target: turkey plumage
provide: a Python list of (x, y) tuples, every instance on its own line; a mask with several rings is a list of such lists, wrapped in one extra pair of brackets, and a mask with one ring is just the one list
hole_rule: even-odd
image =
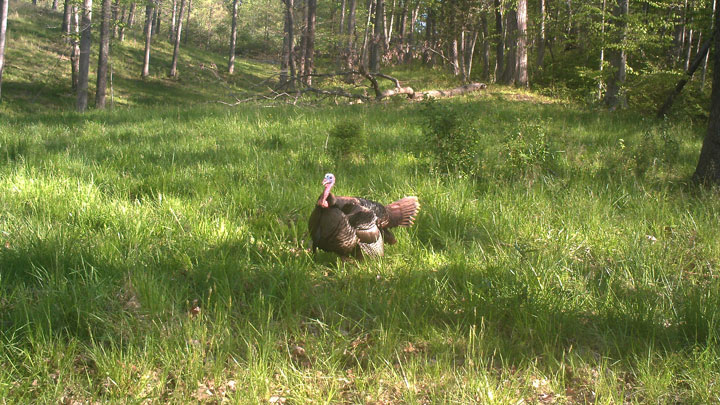
[(318, 200), (309, 220), (309, 229), (312, 241), (312, 248), (313, 252), (319, 248), (325, 251), (336, 253), (343, 257), (352, 256), (358, 258), (365, 256), (377, 257), (384, 255), (384, 244), (394, 244), (398, 241), (389, 229), (399, 226), (411, 226), (420, 207), (417, 197), (405, 197), (386, 206), (374, 201), (357, 197), (348, 197), (336, 196), (330, 192), (335, 183), (335, 176), (328, 172), (323, 180), (324, 191)]

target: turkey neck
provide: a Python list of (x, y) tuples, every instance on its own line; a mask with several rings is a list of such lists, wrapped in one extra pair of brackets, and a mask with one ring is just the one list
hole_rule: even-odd
[(330, 183), (325, 186), (325, 189), (323, 193), (318, 201), (318, 206), (322, 206), (322, 201), (327, 201), (328, 207), (329, 207), (334, 205), (336, 201), (335, 197), (330, 191), (333, 186), (333, 183)]

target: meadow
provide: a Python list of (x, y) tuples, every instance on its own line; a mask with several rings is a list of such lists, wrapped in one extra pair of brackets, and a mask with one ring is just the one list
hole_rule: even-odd
[[(118, 105), (109, 111), (68, 112), (68, 101), (58, 94), (32, 99), (32, 82), (11, 71), (0, 123), (0, 397), (3, 403), (560, 403), (710, 403), (720, 401), (720, 251), (718, 191), (690, 184), (705, 127), (680, 121), (659, 121), (631, 112), (610, 113), (531, 93), (493, 86), (476, 95), (427, 103), (400, 101), (362, 105), (282, 105), (263, 103), (227, 107), (211, 103), (223, 86), (195, 82), (190, 66), (181, 66), (182, 80), (150, 79), (164, 90), (129, 80), (125, 97), (118, 78)], [(310, 254), (307, 220), (322, 189), (320, 182), (327, 171), (337, 175), (336, 194), (362, 196), (386, 203), (415, 194), (423, 205), (413, 227), (397, 231), (398, 244), (387, 248), (385, 258), (346, 263), (329, 253)], [(358, 127), (356, 142), (333, 154), (333, 130), (351, 121)], [(425, 86), (439, 71), (398, 71)], [(241, 62), (259, 78), (271, 69), (259, 62)], [(28, 54), (36, 58), (48, 49), (24, 42)], [(213, 60), (206, 52), (190, 50), (194, 63)], [(24, 85), (29, 97), (11, 98)]]

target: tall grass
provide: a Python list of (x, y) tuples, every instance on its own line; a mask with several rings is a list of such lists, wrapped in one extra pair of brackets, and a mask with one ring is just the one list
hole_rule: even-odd
[[(0, 394), (10, 403), (74, 401), (197, 401), (388, 402), (621, 402), (702, 403), (718, 401), (719, 236), (720, 205), (716, 193), (687, 185), (700, 144), (700, 129), (646, 121), (631, 114), (612, 115), (534, 100), (517, 101), (510, 94), (490, 91), (485, 96), (442, 102), (473, 123), (477, 141), (473, 176), (431, 171), (436, 156), (425, 142), (425, 107), (418, 104), (333, 107), (320, 110), (301, 107), (216, 107), (119, 109), (109, 113), (47, 113), (38, 117), (20, 114), (0, 123)], [(418, 195), (423, 207), (414, 227), (398, 231), (399, 244), (388, 248), (385, 259), (345, 264), (329, 253), (308, 254), (306, 224), (325, 172), (338, 176), (337, 192), (389, 202), (405, 195)], [(329, 132), (350, 117), (361, 124), (367, 145), (355, 159), (336, 159), (324, 149)], [(516, 135), (523, 128), (542, 129), (550, 162), (527, 171), (511, 158), (532, 139)]]

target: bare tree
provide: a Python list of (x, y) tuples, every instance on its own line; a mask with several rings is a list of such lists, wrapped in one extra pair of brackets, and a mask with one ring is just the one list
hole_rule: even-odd
[(146, 7), (146, 15), (144, 29), (145, 39), (144, 58), (141, 77), (145, 78), (149, 76), (150, 48), (152, 37), (152, 19), (154, 12), (154, 5), (155, 5), (153, 0), (148, 0)]
[(7, 23), (9, 4), (9, 0), (0, 0), (0, 101), (1, 97), (2, 80), (5, 63), (4, 62), (5, 47), (6, 41), (7, 27)]
[[(720, 35), (713, 35), (714, 51), (714, 60), (710, 112), (708, 128), (702, 146), (697, 167), (693, 177), (696, 180), (704, 183), (711, 184), (720, 185), (720, 51)], [(716, 7), (714, 11), (714, 27), (720, 26), (720, 10)]]
[(228, 73), (233, 75), (234, 71), (234, 65), (236, 48), (237, 28), (238, 0), (233, 0), (232, 7), (232, 17), (231, 26), (230, 45), (229, 56), (228, 69)]
[(105, 108), (105, 102), (107, 83), (107, 77), (110, 41), (110, 36), (111, 0), (103, 0), (101, 10), (100, 42), (97, 73), (97, 77), (95, 99), (95, 107), (101, 109)]
[(516, 86), (521, 87), (528, 87), (528, 74), (527, 35), (527, 0), (518, 0), (517, 7), (517, 60), (517, 65), (515, 79)]
[(77, 103), (77, 109), (80, 113), (87, 109), (88, 101), (89, 66), (90, 57), (91, 37), (92, 0), (84, 0), (82, 11), (82, 20), (80, 28), (81, 35), (80, 37), (78, 82)]
[(178, 63), (180, 45), (182, 28), (182, 21), (185, 5), (185, 0), (181, 0), (178, 21), (175, 38), (175, 42), (172, 61), (169, 77), (177, 77), (177, 61)]

